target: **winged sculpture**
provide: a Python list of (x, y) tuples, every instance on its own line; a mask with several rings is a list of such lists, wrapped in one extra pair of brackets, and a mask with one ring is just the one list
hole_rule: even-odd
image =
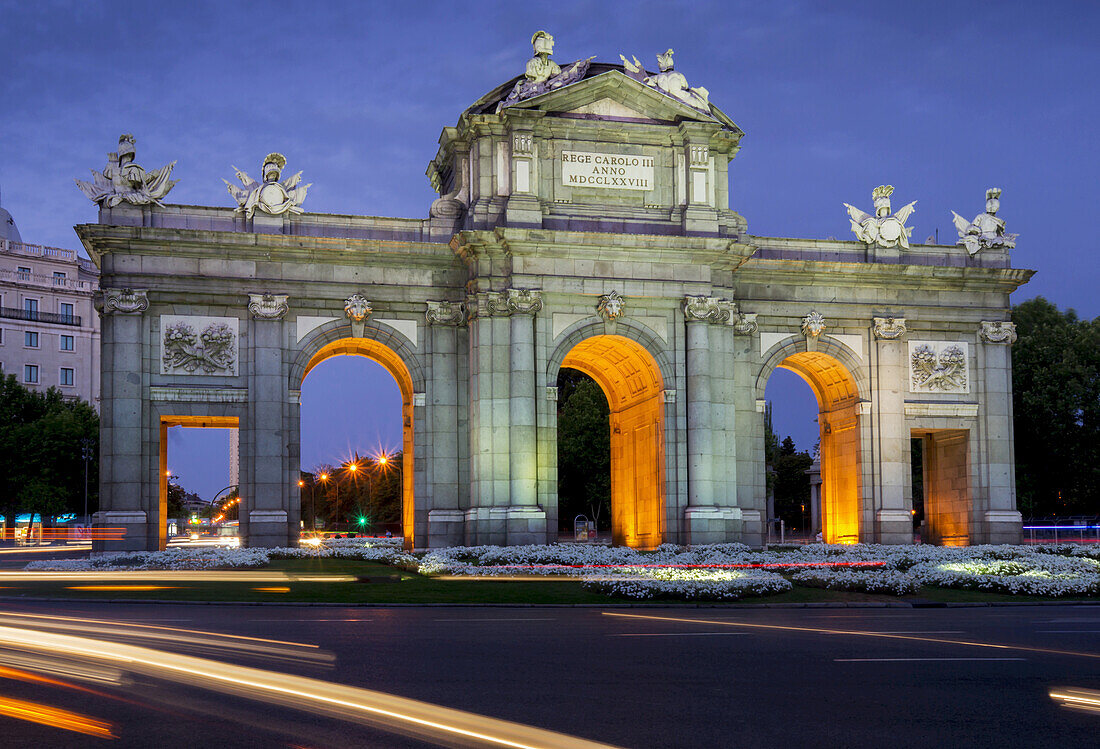
[(902, 207), (895, 213), (891, 214), (890, 196), (894, 189), (892, 185), (881, 185), (873, 190), (873, 198), (876, 214), (872, 215), (844, 202), (850, 219), (852, 230), (858, 239), (869, 244), (889, 248), (898, 246), (909, 250), (909, 240), (914, 228), (905, 226), (905, 223), (915, 210), (916, 200)]
[(301, 207), (311, 183), (300, 186), (302, 171), (280, 182), (281, 171), (286, 163), (286, 157), (279, 153), (272, 153), (265, 157), (262, 169), (263, 181), (257, 181), (233, 165), (234, 173), (244, 187), (239, 187), (223, 179), (229, 192), (238, 203), (238, 211), (244, 213), (247, 218), (252, 218), (257, 209), (269, 214), (276, 215), (287, 213), (300, 214), (304, 212)]
[(1001, 188), (991, 188), (986, 191), (986, 212), (978, 215), (972, 222), (952, 210), (954, 224), (959, 234), (957, 245), (964, 246), (972, 257), (983, 249), (1014, 248), (1018, 234), (1005, 233), (1005, 220), (995, 216), (1000, 207), (999, 198), (1002, 192)]
[(163, 207), (161, 201), (178, 181), (170, 178), (175, 161), (157, 170), (147, 171), (135, 162), (135, 140), (133, 134), (122, 134), (119, 139), (118, 152), (108, 154), (108, 163), (102, 171), (91, 170), (93, 177), (92, 182), (75, 180), (78, 187), (89, 199), (103, 207), (113, 208), (123, 202), (135, 205), (155, 204)]

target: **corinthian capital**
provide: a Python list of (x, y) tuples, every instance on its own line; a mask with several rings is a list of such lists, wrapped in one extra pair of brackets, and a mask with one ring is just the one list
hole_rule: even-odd
[(428, 325), (438, 325), (461, 326), (467, 322), (467, 305), (461, 302), (441, 301), (428, 301), (425, 316)]
[(907, 327), (905, 318), (880, 317), (873, 317), (872, 331), (876, 338), (888, 340), (895, 340), (900, 338), (907, 333)]
[(289, 310), (288, 295), (282, 295), (250, 293), (247, 309), (254, 319), (269, 320), (275, 320), (282, 319)]
[(979, 336), (981, 340), (987, 343), (1012, 345), (1017, 339), (1016, 328), (1014, 323), (1006, 321), (981, 321), (979, 331)]
[(148, 290), (127, 288), (119, 289), (101, 288), (94, 295), (94, 305), (101, 314), (140, 314), (149, 309), (149, 303), (147, 295)]

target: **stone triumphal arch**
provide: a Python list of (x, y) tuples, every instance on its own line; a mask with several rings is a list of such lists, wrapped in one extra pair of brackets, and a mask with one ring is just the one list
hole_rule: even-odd
[(793, 370), (811, 386), (819, 405), (823, 532), (828, 541), (909, 543), (913, 537), (910, 440), (924, 441), (927, 536), (951, 544), (1019, 540), (1014, 483), (1009, 295), (1032, 274), (1009, 263), (1014, 240), (998, 216), (1000, 189), (987, 192), (986, 210), (971, 223), (956, 214), (958, 245), (910, 243), (912, 203), (892, 213), (890, 185), (873, 190), (873, 214), (846, 204), (853, 241), (757, 237), (730, 204), (730, 168), (744, 133), (662, 54), (655, 73), (623, 56), (623, 64), (553, 62), (553, 39), (541, 33), (527, 71), (476, 100), (442, 135), (426, 173), (439, 195), (423, 220), (304, 213), (309, 184), (282, 176), (286, 157), (270, 153), (257, 180), (239, 171), (231, 208), (167, 204), (171, 167), (148, 171), (135, 163), (134, 138), (124, 135), (102, 172), (79, 186), (100, 208), (99, 221), (76, 229), (102, 274), (102, 388), (101, 525), (127, 529), (115, 548), (158, 548), (165, 541), (165, 432), (172, 424), (238, 428), (243, 543), (262, 546), (295, 543), (299, 532), (299, 399), (302, 380), (316, 363), (340, 353), (369, 357), (392, 373), (403, 398), (404, 525), (407, 546), (552, 542), (557, 536), (557, 381), (563, 366), (583, 371), (600, 384), (611, 410), (613, 539), (628, 546), (736, 541), (760, 545), (765, 529), (764, 387), (776, 367)]

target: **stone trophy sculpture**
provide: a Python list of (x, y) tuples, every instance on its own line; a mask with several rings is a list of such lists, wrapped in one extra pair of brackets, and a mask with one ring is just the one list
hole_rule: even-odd
[(908, 239), (914, 228), (905, 226), (905, 222), (915, 210), (916, 201), (911, 202), (891, 215), (891, 207), (890, 196), (894, 189), (892, 185), (881, 185), (872, 191), (876, 215), (872, 216), (849, 204), (844, 203), (849, 215), (852, 229), (858, 239), (868, 244), (888, 248), (900, 246), (905, 249), (909, 249)]
[(967, 221), (964, 217), (952, 210), (953, 221), (959, 233), (957, 245), (965, 247), (972, 257), (984, 249), (1014, 248), (1018, 234), (1005, 233), (1005, 221), (995, 215), (1000, 207), (999, 198), (1002, 192), (1001, 188), (991, 188), (986, 191), (986, 211), (976, 216), (972, 222)]
[(702, 87), (690, 87), (685, 76), (674, 69), (673, 57), (674, 51), (670, 48), (663, 54), (657, 54), (659, 73), (654, 76), (649, 76), (635, 55), (631, 60), (620, 54), (627, 75), (688, 105), (710, 115), (709, 91)]
[(559, 65), (551, 59), (554, 43), (553, 36), (540, 29), (531, 38), (534, 55), (527, 63), (524, 80), (518, 81), (506, 98), (498, 104), (497, 112), (516, 103), (581, 80), (590, 66), (591, 57), (574, 63), (563, 72)]
[(119, 137), (118, 153), (109, 153), (107, 164), (102, 172), (91, 170), (94, 178), (91, 182), (75, 180), (78, 187), (89, 199), (103, 207), (112, 208), (124, 202), (134, 205), (154, 204), (163, 207), (161, 201), (178, 181), (169, 179), (176, 161), (156, 170), (148, 172), (135, 162), (135, 140), (133, 134), (124, 134)]
[(312, 182), (299, 186), (302, 173), (301, 171), (280, 183), (279, 178), (286, 163), (286, 157), (279, 153), (270, 153), (265, 157), (262, 168), (262, 182), (257, 182), (233, 165), (236, 175), (243, 185), (243, 189), (223, 179), (230, 193), (238, 203), (238, 212), (243, 212), (247, 218), (252, 218), (257, 209), (272, 215), (287, 213), (302, 214), (301, 205)]

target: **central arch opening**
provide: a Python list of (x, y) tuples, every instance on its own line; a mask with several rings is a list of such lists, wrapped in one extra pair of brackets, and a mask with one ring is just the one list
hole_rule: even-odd
[[(360, 338), (349, 338), (334, 341), (324, 346), (313, 355), (305, 368), (302, 378), (303, 382), (317, 365), (329, 359), (339, 356), (362, 356), (378, 364), (392, 376), (398, 387), (401, 399), (401, 454), (399, 463), (401, 503), (400, 523), (405, 549), (412, 549), (414, 537), (414, 459), (413, 382), (408, 368), (394, 350), (376, 340)], [(362, 480), (368, 484), (368, 498), (373, 492), (370, 483), (392, 478), (389, 474), (390, 466), (386, 466), (385, 475), (371, 475), (372, 465), (389, 459), (369, 456), (373, 463), (369, 465), (367, 460), (353, 460), (346, 466), (339, 466), (338, 470), (359, 472), (363, 474)], [(311, 491), (328, 491), (330, 486), (306, 486), (306, 482), (300, 480), (299, 485), (305, 497)], [(335, 475), (313, 478), (317, 481), (339, 482), (343, 477)]]
[(859, 396), (856, 382), (849, 370), (835, 357), (819, 351), (806, 351), (792, 354), (783, 359), (776, 367), (793, 372), (809, 385), (817, 401), (818, 410), (821, 521), (823, 541), (834, 544), (854, 544), (860, 540), (861, 491), (859, 425)]
[(622, 336), (605, 334), (591, 337), (576, 344), (563, 359), (561, 367), (580, 371), (593, 379), (601, 388), (606, 398), (609, 411), (611, 491), (611, 530), (613, 544), (640, 548), (654, 548), (664, 541), (664, 506), (663, 379), (652, 355), (637, 342)]

